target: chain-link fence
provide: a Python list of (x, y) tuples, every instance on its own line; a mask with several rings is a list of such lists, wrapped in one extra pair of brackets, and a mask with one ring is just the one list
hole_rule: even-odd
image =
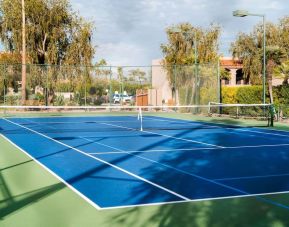
[(289, 120), (289, 105), (287, 104), (277, 104), (279, 105), (275, 105), (275, 117), (277, 121), (281, 121), (281, 122), (283, 121), (288, 122)]
[[(135, 67), (127, 66), (118, 67), (106, 66), (91, 67), (79, 66), (30, 65), (26, 65), (26, 101), (25, 105), (36, 106), (40, 105), (53, 106), (84, 106), (107, 105), (191, 105), (206, 104), (219, 101), (219, 89), (218, 64), (202, 64), (204, 65), (181, 66), (166, 66), (160, 65)], [(0, 65), (0, 105), (22, 105), (21, 100), (21, 76), (22, 65)]]
[[(151, 88), (151, 67), (140, 67), (136, 68), (130, 67), (108, 67), (104, 66), (100, 67), (53, 66), (43, 65), (26, 65), (26, 105), (47, 105), (51, 106), (70, 105), (77, 105), (81, 106), (85, 105), (126, 104), (134, 104), (134, 100), (137, 90), (142, 89), (147, 89)], [(0, 65), (0, 103), (7, 105), (21, 105), (21, 65)]]
[(173, 83), (175, 86), (177, 99), (180, 105), (206, 105), (210, 102), (219, 102), (220, 98), (220, 90), (219, 69), (218, 64), (197, 64), (199, 65), (187, 66), (177, 66), (173, 67)]

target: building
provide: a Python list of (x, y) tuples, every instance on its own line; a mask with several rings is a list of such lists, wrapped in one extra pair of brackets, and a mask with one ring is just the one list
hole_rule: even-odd
[(237, 59), (233, 59), (232, 57), (222, 57), (220, 60), (220, 67), (221, 67), (228, 72), (229, 72), (230, 77), (231, 78), (227, 80), (223, 79), (222, 81), (222, 85), (233, 86), (245, 85), (249, 85), (250, 83), (250, 82), (244, 79), (242, 68), (243, 68), (242, 61)]
[[(155, 105), (161, 105), (165, 104), (169, 105), (178, 104), (178, 93), (175, 98), (174, 95), (173, 88), (170, 84), (168, 80), (166, 71), (162, 66), (162, 59), (156, 59), (152, 61), (152, 88), (149, 93), (149, 97), (150, 103), (148, 104)], [(229, 57), (224, 57), (220, 59), (220, 67), (221, 67), (230, 73), (230, 79), (221, 81), (222, 85), (227, 86), (236, 86), (249, 85), (249, 82), (243, 78), (242, 66), (242, 62), (239, 60), (235, 60)]]
[(162, 59), (157, 59), (152, 61), (152, 88), (149, 93), (149, 95), (150, 105), (159, 106), (165, 103), (166, 104), (173, 102), (173, 95), (172, 88), (167, 77), (167, 74), (165, 70), (162, 66)]

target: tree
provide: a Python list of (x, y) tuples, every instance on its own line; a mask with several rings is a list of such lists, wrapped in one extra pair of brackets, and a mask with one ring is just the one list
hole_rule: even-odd
[(281, 18), (279, 22), (280, 36), (281, 47), (285, 50), (285, 54), (286, 52), (288, 58), (289, 54), (289, 16), (284, 16), (286, 17)]
[(225, 68), (221, 68), (220, 71), (220, 79), (223, 80), (223, 79), (226, 80), (230, 80), (231, 78), (231, 76), (230, 71), (226, 70)]
[(284, 51), (279, 47), (277, 46), (268, 46), (266, 50), (266, 60), (267, 58), (266, 67), (267, 75), (266, 75), (268, 86), (270, 98), (270, 103), (274, 104), (273, 95), (273, 89), (272, 84), (274, 69), (277, 65), (280, 65), (285, 55)]
[[(92, 33), (92, 23), (86, 21), (82, 18), (77, 16), (72, 10), (68, 0), (25, 0), (26, 21), (27, 53), (31, 60), (30, 63), (41, 64), (81, 64), (90, 65), (94, 54), (95, 50), (91, 43)], [(0, 38), (6, 49), (11, 52), (20, 53), (22, 48), (21, 25), (21, 5), (18, 0), (0, 0)]]
[[(166, 44), (162, 44), (161, 47), (164, 57), (163, 65), (167, 72), (168, 78), (172, 88), (172, 93), (176, 98), (176, 93), (183, 93), (180, 89), (185, 89), (184, 100), (184, 104), (192, 104), (194, 99), (197, 105), (199, 102), (199, 79), (197, 78), (201, 67), (199, 65), (215, 62), (216, 63), (219, 57), (218, 52), (218, 42), (221, 30), (219, 26), (212, 24), (207, 30), (199, 27), (194, 27), (188, 23), (182, 23), (175, 26), (169, 26), (166, 30), (168, 41)], [(197, 48), (197, 56), (195, 56), (194, 48)], [(182, 32), (175, 33), (174, 30), (179, 30)], [(194, 65), (196, 61), (198, 65)], [(197, 43), (194, 43), (195, 39)]]
[[(203, 29), (198, 27), (194, 27), (188, 23), (182, 23), (175, 26), (171, 26), (166, 29), (167, 36), (168, 40), (168, 44), (161, 44), (161, 49), (164, 55), (165, 59), (165, 63), (168, 65), (190, 65), (194, 64), (196, 57), (198, 63), (206, 63), (216, 61), (218, 57), (218, 41), (220, 33), (220, 27), (212, 24), (209, 29)], [(198, 56), (194, 56), (194, 50), (195, 44), (197, 47)], [(173, 31), (177, 29), (181, 31), (181, 32), (176, 33)], [(197, 43), (194, 43), (194, 36), (196, 36)]]
[(143, 83), (147, 83), (148, 82), (146, 77), (146, 73), (143, 71), (139, 69), (132, 69), (134, 70), (130, 70), (129, 73), (129, 80), (133, 82), (139, 82), (141, 86)]
[(277, 78), (282, 78), (283, 80), (283, 85), (288, 85), (289, 73), (289, 60), (287, 60), (281, 63), (281, 64), (274, 68), (273, 76)]
[[(263, 24), (258, 24), (253, 30), (250, 34), (240, 33), (238, 36), (236, 41), (232, 43), (230, 51), (232, 52), (233, 57), (237, 57), (243, 61), (243, 69), (244, 75), (246, 79), (251, 81), (252, 84), (261, 84), (263, 55), (262, 43), (263, 41)], [(266, 46), (267, 44), (266, 53), (266, 78), (268, 86), (270, 98), (270, 101), (273, 102), (272, 83), (274, 68), (281, 64), (283, 60), (289, 57), (289, 17), (284, 17), (286, 18), (281, 19), (278, 24), (266, 23)]]
[(234, 58), (238, 58), (242, 60), (243, 66), (243, 74), (246, 79), (246, 80), (250, 80), (251, 84), (255, 85), (256, 84), (261, 84), (262, 62), (262, 60), (261, 62), (263, 52), (262, 51), (262, 44), (257, 38), (257, 34), (251, 34), (239, 33), (239, 34), (236, 41), (235, 42), (231, 44), (231, 48), (230, 50)]
[[(4, 94), (6, 95), (8, 88), (11, 87), (16, 91), (18, 90), (19, 86), (18, 82), (21, 80), (21, 66), (19, 65), (21, 62), (21, 55), (19, 54), (13, 53), (15, 54), (9, 53), (5, 53), (5, 52), (0, 54), (0, 96), (4, 96)], [(15, 67), (12, 66), (16, 65), (15, 66)]]
[[(92, 46), (92, 32), (93, 28), (92, 23), (86, 21), (73, 12), (68, 0), (25, 0), (25, 4), (26, 24), (25, 28), (26, 32), (26, 54), (29, 59), (29, 63), (35, 64), (68, 65), (90, 65), (96, 49)], [(0, 38), (6, 50), (12, 53), (21, 53), (22, 47), (22, 42), (21, 27), (23, 24), (21, 20), (21, 5), (19, 0), (0, 0)], [(52, 67), (48, 68), (43, 65), (43, 71), (48, 75), (51, 87), (45, 89), (46, 93), (45, 97), (53, 96), (54, 88), (57, 83), (57, 67)], [(85, 78), (89, 77), (87, 70), (78, 69), (79, 76), (83, 74)], [(22, 77), (23, 85), (27, 77)], [(45, 103), (48, 104), (48, 99)]]

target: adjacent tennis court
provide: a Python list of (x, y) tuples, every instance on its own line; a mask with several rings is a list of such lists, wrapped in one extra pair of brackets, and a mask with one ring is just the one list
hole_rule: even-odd
[[(244, 197), (250, 197), (283, 209), (289, 209), (288, 203), (269, 199), (264, 195), (275, 195), (287, 193), (289, 189), (288, 183), (289, 179), (289, 132), (266, 127), (266, 122), (260, 121), (253, 121), (265, 127), (241, 126), (230, 121), (225, 124), (218, 121), (205, 121), (193, 119), (191, 114), (184, 117), (174, 111), (170, 112), (149, 114), (144, 109), (142, 118), (134, 113), (119, 113), (103, 112), (96, 115), (87, 113), (73, 116), (67, 116), (59, 114), (48, 114), (40, 117), (31, 115), (20, 117), (16, 114), (4, 116), (0, 121), (0, 132), (4, 138), (31, 158), (98, 210), (130, 207), (160, 205), (198, 201), (203, 200), (208, 201)], [(142, 130), (140, 125), (142, 119)]]

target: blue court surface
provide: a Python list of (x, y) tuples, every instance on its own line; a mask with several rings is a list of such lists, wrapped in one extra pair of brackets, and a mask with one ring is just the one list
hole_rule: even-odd
[(285, 193), (289, 191), (289, 132), (279, 131), (268, 128), (238, 127), (157, 117), (144, 117), (144, 130), (140, 132), (138, 118), (130, 116), (99, 116), (95, 117), (53, 117), (31, 118), (0, 118), (0, 133), (8, 140), (14, 144), (62, 181), (73, 190), (97, 208), (102, 209), (203, 200), (249, 196), (259, 196), (267, 194)]

